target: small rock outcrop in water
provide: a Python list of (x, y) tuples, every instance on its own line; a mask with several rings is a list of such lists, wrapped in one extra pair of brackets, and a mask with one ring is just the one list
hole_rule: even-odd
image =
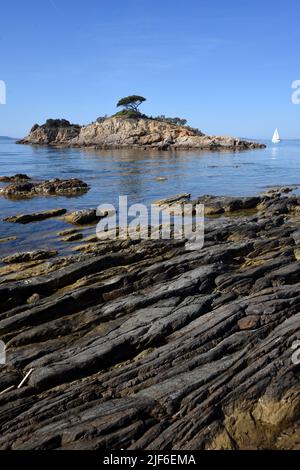
[(76, 211), (68, 214), (65, 216), (65, 220), (70, 223), (76, 225), (84, 225), (96, 223), (98, 221), (102, 218), (106, 217), (108, 215), (108, 211), (100, 215), (98, 214), (96, 209), (86, 209), (84, 210)]
[(83, 238), (83, 234), (81, 233), (74, 233), (74, 234), (63, 237), (62, 240), (64, 242), (74, 242), (82, 239)]
[[(162, 451), (208, 449), (300, 449), (300, 390), (299, 373), (300, 353), (295, 349), (300, 339), (300, 196), (271, 197), (260, 196), (256, 208), (250, 207), (248, 215), (210, 220), (205, 225), (205, 244), (202, 250), (186, 252), (183, 241), (139, 241), (123, 240), (90, 243), (86, 253), (47, 261), (34, 267), (17, 265), (15, 272), (0, 267), (0, 339), (6, 343), (6, 365), (0, 366), (0, 450), (56, 449), (75, 450), (120, 450), (153, 449)], [(210, 198), (216, 207), (235, 207), (235, 198)], [(32, 375), (20, 390), (17, 386), (30, 370)]]
[(32, 128), (28, 137), (18, 143), (27, 143), (43, 145), (67, 144), (71, 140), (75, 138), (79, 135), (81, 128), (79, 125), (72, 124), (68, 121), (63, 119), (49, 119), (45, 124), (41, 125), (35, 124)]
[(62, 180), (57, 178), (45, 181), (35, 182), (29, 181), (29, 178), (21, 180), (14, 177), (5, 177), (8, 178), (5, 182), (13, 181), (14, 183), (0, 189), (0, 195), (9, 198), (25, 198), (40, 195), (51, 195), (72, 196), (87, 192), (89, 190), (89, 186), (81, 180), (76, 178), (72, 179)]
[(0, 243), (7, 243), (13, 241), (14, 241), (18, 238), (15, 236), (12, 236), (8, 237), (0, 238)]
[(0, 182), (9, 183), (18, 183), (31, 180), (30, 179), (30, 177), (25, 174), (17, 174), (13, 176), (0, 176)]
[(247, 149), (264, 148), (265, 145), (254, 142), (250, 142), (232, 137), (216, 136), (207, 136), (197, 130), (192, 129), (186, 126), (182, 126), (154, 119), (143, 117), (137, 118), (112, 117), (86, 126), (80, 127), (72, 125), (66, 121), (62, 127), (57, 120), (48, 120), (55, 123), (51, 125), (35, 126), (28, 136), (18, 143), (30, 144), (77, 147), (89, 147), (109, 149), (114, 148), (130, 148), (134, 147), (141, 148), (176, 149), (194, 149), (194, 148), (211, 150), (224, 149)]
[(26, 214), (22, 214), (14, 216), (9, 217), (4, 219), (5, 222), (16, 223), (24, 224), (45, 220), (54, 217), (62, 216), (62, 215), (66, 214), (67, 210), (62, 208), (63, 209), (56, 209), (35, 213)]

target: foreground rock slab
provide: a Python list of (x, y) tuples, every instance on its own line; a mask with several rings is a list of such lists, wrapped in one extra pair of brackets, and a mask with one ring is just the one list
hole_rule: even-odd
[(300, 371), (295, 346), (300, 339), (300, 265), (296, 255), (300, 245), (300, 220), (295, 210), (300, 198), (277, 196), (257, 205), (255, 214), (206, 221), (204, 249), (187, 253), (184, 240), (156, 241), (124, 240), (90, 243), (89, 253), (75, 254), (54, 265), (55, 259), (38, 266), (42, 273), (28, 278), (29, 268), (2, 275), (0, 286), (0, 338), (6, 343), (7, 363), (1, 367), (0, 392), (18, 384), (31, 371), (28, 381), (19, 389), (13, 389), (0, 396), (0, 450), (55, 449), (77, 450), (138, 449), (160, 450), (231, 449), (300, 449)]

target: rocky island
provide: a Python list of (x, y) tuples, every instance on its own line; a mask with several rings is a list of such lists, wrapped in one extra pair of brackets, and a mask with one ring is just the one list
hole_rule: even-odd
[(178, 118), (168, 118), (164, 116), (150, 117), (143, 114), (138, 110), (138, 106), (145, 98), (134, 95), (119, 101), (118, 105), (125, 107), (122, 111), (111, 117), (100, 118), (95, 122), (86, 126), (75, 125), (64, 119), (50, 119), (43, 125), (35, 124), (27, 137), (17, 143), (21, 144), (46, 145), (61, 147), (89, 147), (101, 149), (134, 148), (146, 149), (151, 148), (164, 150), (173, 149), (197, 149), (214, 150), (223, 149), (236, 150), (264, 148), (265, 145), (236, 138), (224, 136), (210, 136), (203, 134), (200, 130), (192, 128), (186, 125), (186, 120)]

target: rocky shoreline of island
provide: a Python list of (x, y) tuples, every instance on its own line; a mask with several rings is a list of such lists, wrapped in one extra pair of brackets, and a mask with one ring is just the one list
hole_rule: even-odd
[[(5, 257), (0, 268), (0, 338), (6, 345), (6, 364), (0, 366), (0, 449), (67, 449), (160, 449), (294, 449), (299, 443), (299, 409), (300, 403), (299, 364), (293, 358), (293, 348), (300, 337), (300, 198), (288, 188), (276, 188), (252, 197), (204, 196), (191, 200), (188, 194), (177, 195), (157, 202), (160, 207), (172, 209), (175, 204), (205, 203), (205, 244), (201, 250), (186, 252), (184, 240), (109, 240), (80, 236), (86, 224), (97, 223), (96, 210), (52, 213), (48, 217), (64, 217), (70, 228), (58, 234), (74, 247), (73, 254), (62, 256), (52, 250), (36, 250)], [(12, 214), (7, 223), (31, 223), (39, 219), (29, 214)], [(15, 184), (21, 175), (16, 175), (6, 183)]]
[(75, 125), (64, 119), (50, 119), (43, 125), (34, 124), (28, 136), (16, 143), (21, 144), (26, 144), (68, 148), (117, 149), (128, 149), (133, 148), (147, 150), (147, 149), (168, 150), (236, 150), (259, 149), (267, 147), (260, 143), (227, 136), (209, 136), (186, 125), (176, 124), (169, 120), (153, 118), (138, 114), (133, 117), (124, 114), (100, 119), (86, 126)]

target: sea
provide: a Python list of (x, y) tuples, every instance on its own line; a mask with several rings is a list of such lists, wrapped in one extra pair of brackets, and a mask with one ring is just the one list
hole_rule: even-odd
[[(8, 176), (23, 172), (35, 180), (79, 178), (90, 185), (90, 192), (75, 197), (45, 196), (17, 200), (7, 199), (0, 196), (0, 238), (17, 237), (12, 241), (0, 244), (0, 258), (14, 252), (54, 248), (64, 254), (72, 252), (73, 246), (62, 241), (57, 232), (71, 228), (62, 218), (49, 219), (44, 221), (22, 225), (4, 222), (5, 218), (16, 214), (36, 212), (51, 209), (64, 208), (70, 211), (97, 207), (101, 204), (113, 204), (117, 209), (119, 196), (128, 196), (128, 204), (141, 203), (150, 206), (153, 201), (180, 193), (189, 193), (194, 197), (207, 194), (240, 196), (255, 195), (270, 187), (285, 186), (300, 186), (300, 140), (288, 140), (275, 145), (270, 142), (263, 142), (268, 146), (264, 149), (240, 151), (200, 151), (196, 150), (184, 151), (139, 150), (135, 149), (121, 150), (57, 149), (53, 148), (18, 145), (14, 139), (0, 138), (0, 176)], [(84, 228), (87, 235), (95, 233), (95, 226)]]

